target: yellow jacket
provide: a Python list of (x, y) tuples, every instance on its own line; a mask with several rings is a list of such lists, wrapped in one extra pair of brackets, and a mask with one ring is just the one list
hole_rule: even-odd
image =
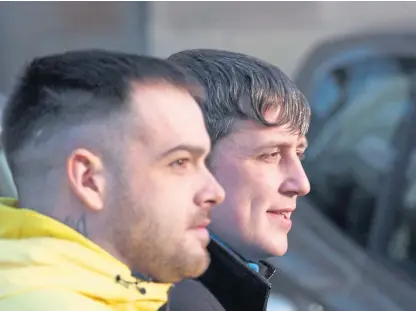
[(48, 217), (27, 209), (16, 208), (17, 203), (14, 199), (0, 198), (0, 311), (114, 311), (153, 311), (157, 310), (166, 303), (170, 284), (143, 282), (135, 284), (137, 280), (131, 276), (131, 272), (128, 267), (114, 258), (101, 248), (67, 226)]

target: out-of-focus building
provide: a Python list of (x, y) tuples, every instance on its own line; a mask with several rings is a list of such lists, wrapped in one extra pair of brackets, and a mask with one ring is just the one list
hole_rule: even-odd
[(188, 48), (220, 48), (244, 52), (267, 60), (279, 66), (291, 77), (302, 58), (312, 45), (327, 38), (370, 28), (389, 28), (412, 21), (416, 13), (416, 2), (403, 2), (399, 5), (394, 2), (204, 2), (62, 2), (34, 3), (1, 2), (0, 10), (0, 91), (8, 92), (22, 65), (33, 57), (46, 53), (77, 48), (106, 48), (162, 56), (166, 56), (173, 52)]

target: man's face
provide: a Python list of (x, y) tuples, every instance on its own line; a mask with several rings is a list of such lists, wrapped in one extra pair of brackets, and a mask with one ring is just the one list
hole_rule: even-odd
[(226, 191), (227, 196), (221, 207), (213, 211), (212, 231), (226, 243), (237, 251), (247, 259), (252, 260), (263, 259), (270, 256), (282, 256), (287, 250), (287, 235), (291, 226), (290, 216), (296, 207), (297, 197), (306, 195), (310, 190), (310, 184), (301, 164), (301, 160), (307, 145), (305, 137), (291, 134), (286, 126), (276, 127), (266, 127), (250, 121), (237, 121), (232, 133), (218, 142), (214, 149), (212, 157), (212, 170), (217, 179)]
[(210, 141), (204, 123), (202, 113), (193, 98), (186, 92), (163, 84), (137, 87), (133, 92), (133, 111), (134, 127), (138, 131), (125, 139), (128, 145), (125, 151), (119, 154), (124, 163), (123, 180), (115, 185), (111, 201), (117, 205), (113, 221), (117, 220), (117, 230), (115, 238), (119, 245), (120, 253), (128, 257), (132, 268), (138, 272), (145, 273), (160, 281), (174, 282), (186, 277), (197, 277), (205, 271), (209, 263), (209, 258), (206, 248), (209, 241), (209, 235), (206, 228), (210, 220), (211, 208), (224, 200), (224, 191), (205, 166), (205, 159), (210, 149)]

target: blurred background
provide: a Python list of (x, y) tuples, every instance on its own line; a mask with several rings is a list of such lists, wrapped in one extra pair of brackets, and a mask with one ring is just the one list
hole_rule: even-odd
[[(58, 2), (0, 2), (0, 106), (4, 101), (23, 65), (34, 57), (49, 53), (82, 48), (104, 48), (164, 57), (180, 50), (191, 48), (218, 48), (246, 53), (266, 60), (278, 66), (295, 81), (310, 101), (313, 115), (309, 138), (310, 147), (304, 164), (312, 185), (311, 195), (300, 201), (294, 216), (294, 226), (290, 234), (289, 251), (285, 257), (269, 259), (279, 270), (273, 280), (273, 290), (268, 307), (268, 311), (416, 311), (416, 121), (416, 19), (416, 3), (412, 2)], [(15, 190), (2, 153), (0, 153), (0, 195), (15, 195)]]

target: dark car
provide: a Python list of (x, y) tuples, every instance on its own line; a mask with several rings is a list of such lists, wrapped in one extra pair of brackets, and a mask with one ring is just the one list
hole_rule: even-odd
[[(319, 45), (306, 58), (295, 79), (296, 83), (310, 101), (313, 113), (309, 137), (309, 148), (304, 165), (310, 179), (312, 188), (310, 195), (299, 202), (297, 210), (294, 214), (294, 226), (289, 236), (289, 252), (284, 257), (269, 259), (282, 271), (273, 279), (273, 291), (293, 306), (291, 310), (387, 311), (416, 310), (416, 152), (416, 34), (397, 34), (371, 35), (361, 34), (332, 40)], [(284, 289), (289, 283), (292, 290)], [(290, 284), (296, 284), (297, 290)]]

